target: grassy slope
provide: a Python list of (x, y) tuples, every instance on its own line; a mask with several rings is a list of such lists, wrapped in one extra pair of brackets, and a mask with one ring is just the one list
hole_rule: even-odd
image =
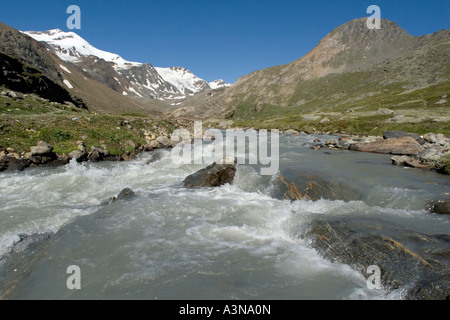
[[(449, 135), (450, 110), (449, 97), (442, 104), (442, 94), (450, 95), (450, 32), (446, 29), (432, 35), (416, 38), (408, 45), (410, 49), (393, 58), (388, 58), (370, 67), (321, 76), (304, 77), (302, 69), (296, 70), (297, 63), (308, 65), (306, 56), (297, 62), (282, 66), (277, 66), (255, 72), (243, 78), (215, 100), (225, 101), (212, 117), (233, 120), (235, 126), (263, 128), (295, 129), (310, 132), (319, 131), (342, 132), (361, 134), (379, 134), (386, 130), (393, 129), (404, 130), (418, 133), (439, 132)], [(391, 109), (395, 114), (383, 114), (380, 109)], [(330, 61), (336, 64), (339, 59), (339, 53)], [(325, 117), (330, 121), (320, 123)]]
[[(0, 146), (4, 148), (11, 148), (19, 152), (27, 151), (39, 141), (43, 140), (54, 146), (54, 152), (61, 154), (67, 154), (77, 149), (77, 141), (83, 140), (89, 151), (92, 146), (107, 148), (112, 155), (122, 155), (125, 151), (133, 152), (135, 148), (146, 144), (144, 130), (153, 133), (157, 136), (162, 132), (171, 133), (176, 125), (172, 122), (159, 120), (139, 114), (129, 114), (115, 115), (97, 114), (66, 105), (48, 102), (31, 96), (26, 96), (23, 100), (19, 100), (6, 97), (0, 97)], [(130, 123), (131, 128), (121, 125), (125, 120)]]
[[(421, 134), (429, 132), (438, 132), (450, 135), (449, 115), (450, 107), (449, 103), (435, 104), (441, 100), (441, 95), (450, 92), (450, 80), (426, 88), (409, 91), (402, 88), (400, 84), (388, 85), (381, 87), (375, 92), (364, 85), (358, 87), (355, 83), (353, 92), (346, 92), (341, 95), (330, 96), (325, 94), (316, 99), (308, 95), (309, 87), (316, 85), (315, 81), (308, 81), (303, 88), (300, 84), (296, 94), (310, 101), (298, 106), (279, 107), (272, 105), (266, 105), (257, 112), (254, 108), (254, 100), (250, 99), (238, 104), (235, 115), (235, 126), (262, 128), (294, 129), (310, 132), (315, 128), (320, 131), (341, 132), (360, 134), (379, 134), (387, 130), (404, 130)], [(341, 82), (352, 88), (352, 79), (365, 79), (355, 74), (349, 74), (347, 79), (332, 76), (320, 81), (331, 83), (334, 79)], [(380, 108), (392, 110), (394, 114), (383, 115), (378, 112)], [(320, 119), (328, 118), (330, 122), (320, 123)], [(402, 118), (394, 122), (394, 116), (401, 116)], [(318, 120), (311, 120), (311, 115), (317, 116)], [(322, 90), (326, 91), (327, 86), (322, 85)]]

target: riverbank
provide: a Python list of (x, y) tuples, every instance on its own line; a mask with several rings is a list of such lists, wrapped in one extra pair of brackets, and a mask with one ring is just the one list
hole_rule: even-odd
[(170, 146), (169, 136), (175, 129), (190, 125), (187, 121), (165, 118), (154, 118), (139, 114), (96, 114), (69, 104), (62, 104), (51, 102), (33, 95), (27, 95), (12, 93), (8, 96), (0, 95), (0, 171), (8, 170), (19, 171), (29, 167), (40, 166), (53, 166), (64, 165), (74, 158), (79, 162), (108, 160), (113, 161), (124, 161), (132, 159), (141, 152)]
[[(158, 136), (152, 131), (141, 128), (134, 138), (141, 141), (135, 144), (129, 135), (126, 141), (115, 138), (111, 148), (111, 143), (104, 140), (94, 142), (91, 137), (84, 135), (82, 140), (68, 143), (76, 145), (76, 149), (67, 149), (71, 152), (57, 153), (55, 147), (44, 141), (40, 141), (28, 150), (17, 151), (12, 148), (0, 148), (0, 171), (21, 171), (29, 167), (67, 165), (73, 158), (78, 162), (90, 161), (94, 162), (105, 161), (128, 161), (133, 159), (142, 152), (150, 152), (163, 148), (171, 148), (175, 146), (170, 137), (174, 129), (182, 127), (192, 131), (192, 122), (186, 121), (172, 121), (169, 130), (166, 122), (164, 127), (155, 125), (151, 128), (162, 134)], [(310, 147), (315, 150), (326, 148), (334, 150), (345, 150), (385, 154), (392, 154), (391, 160), (394, 165), (420, 169), (434, 170), (443, 174), (450, 174), (450, 139), (441, 134), (428, 133), (422, 136), (417, 134), (400, 131), (388, 131), (382, 136), (337, 135), (335, 139), (323, 139), (317, 138)], [(135, 121), (121, 120), (116, 130), (132, 130)], [(285, 130), (284, 134), (297, 136), (308, 134), (294, 130)], [(87, 145), (85, 141), (89, 141), (90, 149)], [(75, 136), (68, 134), (71, 138)]]
[[(392, 154), (391, 160), (394, 165), (420, 169), (435, 170), (440, 173), (445, 174), (450, 174), (450, 139), (441, 134), (428, 133), (422, 136), (417, 134), (400, 131), (386, 131), (383, 136), (374, 136), (342, 135), (335, 139), (331, 139), (323, 141), (318, 139), (312, 148), (316, 150), (327, 148), (337, 150), (345, 150), (374, 153), (387, 154)], [(293, 130), (289, 130), (285, 133), (296, 135), (301, 134)]]
[[(106, 115), (93, 113), (69, 104), (60, 104), (51, 102), (33, 95), (24, 95), (9, 92), (8, 96), (0, 95), (0, 171), (10, 170), (17, 171), (36, 166), (54, 166), (63, 165), (74, 159), (78, 162), (91, 161), (125, 161), (133, 159), (138, 153), (172, 147), (171, 134), (176, 129), (184, 128), (193, 131), (193, 120), (162, 118), (158, 119), (139, 114)], [(445, 136), (448, 126), (439, 121), (416, 125), (411, 133), (404, 131), (385, 131), (380, 135), (372, 135), (368, 132), (377, 132), (386, 127), (387, 123), (371, 122), (362, 117), (346, 124), (336, 121), (300, 120), (294, 127), (301, 127), (304, 131), (289, 129), (282, 123), (273, 123), (264, 128), (269, 130), (277, 128), (283, 133), (294, 135), (307, 134), (336, 136), (337, 139), (319, 141), (312, 147), (318, 150), (325, 147), (335, 149), (392, 154), (392, 162), (397, 165), (437, 171), (443, 173), (450, 174), (450, 139)], [(209, 120), (204, 122), (205, 128), (223, 128), (262, 129), (263, 122), (253, 127), (241, 126), (242, 122)]]

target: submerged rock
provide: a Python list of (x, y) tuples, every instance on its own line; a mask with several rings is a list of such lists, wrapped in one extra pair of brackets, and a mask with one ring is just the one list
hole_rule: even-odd
[(295, 169), (288, 169), (282, 171), (274, 182), (271, 196), (277, 199), (289, 200), (293, 201), (298, 200), (308, 200), (317, 201), (321, 199), (334, 200), (342, 200), (347, 201), (360, 199), (357, 191), (332, 181), (315, 173), (305, 172)]
[(403, 287), (407, 287), (406, 299), (445, 300), (450, 298), (450, 237), (446, 235), (428, 235), (405, 229), (404, 227), (393, 225), (387, 228), (385, 223), (380, 224), (375, 220), (368, 218), (332, 218), (332, 219), (312, 221), (309, 232), (305, 236), (311, 244), (321, 255), (330, 260), (346, 264), (365, 275), (368, 266), (377, 265), (381, 270), (381, 281), (383, 286), (388, 292)]
[(100, 205), (102, 207), (110, 205), (115, 202), (120, 201), (127, 201), (132, 199), (136, 197), (135, 193), (131, 190), (131, 189), (127, 188), (123, 190), (122, 190), (117, 197), (113, 197), (108, 199), (108, 200), (103, 201)]
[(213, 163), (213, 164), (187, 177), (183, 182), (184, 188), (191, 188), (214, 187), (219, 187), (228, 183), (230, 184), (233, 183), (236, 171), (236, 164), (221, 164)]
[(0, 258), (0, 300), (7, 299), (9, 295), (15, 291), (20, 283), (30, 275), (32, 271), (32, 266), (42, 258), (42, 255), (46, 248), (47, 241), (53, 237), (54, 233), (47, 232), (45, 233), (28, 235), (26, 234), (19, 234), (18, 236), (19, 240), (13, 245), (10, 251)]

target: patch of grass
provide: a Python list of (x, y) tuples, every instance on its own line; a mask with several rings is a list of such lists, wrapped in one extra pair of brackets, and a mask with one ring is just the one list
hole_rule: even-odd
[(438, 160), (436, 167), (439, 172), (446, 174), (450, 174), (450, 155), (447, 155)]

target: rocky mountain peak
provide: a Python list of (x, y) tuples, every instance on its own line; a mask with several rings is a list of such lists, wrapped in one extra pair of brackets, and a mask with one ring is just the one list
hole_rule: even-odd
[(358, 69), (364, 69), (385, 60), (399, 55), (407, 51), (413, 43), (415, 38), (407, 33), (404, 29), (400, 28), (395, 22), (384, 19), (381, 20), (381, 29), (369, 29), (367, 26), (367, 18), (360, 18), (348, 22), (335, 29), (323, 39), (319, 43), (310, 53), (298, 61), (307, 61), (313, 64), (316, 70), (316, 75), (320, 76), (332, 73), (339, 73), (352, 71)]

